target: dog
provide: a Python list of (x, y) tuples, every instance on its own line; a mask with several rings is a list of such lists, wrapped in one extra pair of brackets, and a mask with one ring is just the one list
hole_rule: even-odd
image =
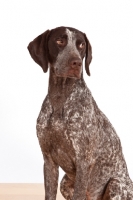
[(129, 176), (125, 160), (122, 151), (120, 140), (111, 124), (107, 118), (98, 107), (94, 99), (83, 78), (83, 70), (82, 66), (84, 57), (85, 59), (85, 69), (87, 74), (90, 75), (90, 71), (89, 67), (92, 57), (92, 48), (86, 34), (74, 28), (66, 27), (58, 27), (54, 29), (46, 31), (29, 43), (28, 48), (30, 54), (33, 59), (43, 70), (46, 74), (49, 65), (50, 76), (49, 77), (49, 81), (48, 94), (43, 102), (39, 116), (37, 120), (37, 135), (44, 159), (44, 173), (45, 195), (45, 200), (55, 200), (58, 186), (58, 172), (59, 166), (64, 170), (65, 174), (61, 182), (60, 190), (64, 198), (68, 200), (133, 200), (133, 184)]

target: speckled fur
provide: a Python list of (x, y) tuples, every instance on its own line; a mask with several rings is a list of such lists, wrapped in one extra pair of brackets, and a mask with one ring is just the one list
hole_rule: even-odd
[(56, 196), (58, 181), (58, 171), (59, 165), (66, 173), (61, 182), (60, 190), (65, 199), (70, 200), (133, 200), (133, 184), (129, 176), (127, 168), (122, 151), (120, 140), (111, 124), (107, 118), (98, 107), (83, 79), (83, 73), (80, 79), (66, 77), (65, 79), (61, 77), (56, 77), (53, 70), (54, 64), (51, 64), (50, 69), (49, 91), (43, 103), (37, 122), (37, 134), (42, 152), (44, 157), (44, 178), (46, 194), (45, 199), (48, 200), (55, 200)]

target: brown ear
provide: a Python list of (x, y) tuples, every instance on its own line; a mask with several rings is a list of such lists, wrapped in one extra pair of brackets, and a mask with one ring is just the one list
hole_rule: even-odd
[(48, 36), (50, 32), (48, 29), (47, 31), (46, 31), (42, 34), (40, 35), (31, 42), (29, 43), (28, 47), (27, 47), (31, 56), (35, 62), (41, 66), (44, 72), (47, 72), (48, 68), (48, 49), (47, 44)]
[(86, 72), (90, 77), (90, 73), (89, 66), (92, 59), (92, 49), (88, 39), (84, 33), (84, 35), (86, 43), (86, 51), (85, 64), (85, 68)]

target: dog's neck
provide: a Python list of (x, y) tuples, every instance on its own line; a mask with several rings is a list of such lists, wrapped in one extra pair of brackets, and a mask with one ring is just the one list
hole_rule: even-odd
[(49, 83), (48, 92), (49, 97), (51, 104), (53, 108), (53, 113), (54, 115), (58, 115), (58, 117), (61, 117), (63, 114), (63, 106), (67, 99), (71, 93), (73, 88), (73, 85), (77, 83), (80, 79), (73, 78), (59, 77), (56, 76), (52, 69), (50, 69)]

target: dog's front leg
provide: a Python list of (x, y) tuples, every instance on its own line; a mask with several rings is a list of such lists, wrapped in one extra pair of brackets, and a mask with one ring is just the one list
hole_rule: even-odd
[(85, 200), (86, 198), (87, 189), (88, 183), (88, 175), (89, 177), (88, 171), (88, 167), (87, 163), (81, 162), (79, 163), (78, 164), (76, 171), (76, 177), (75, 181), (74, 190), (73, 199), (71, 200)]
[(45, 192), (45, 200), (56, 200), (57, 189), (58, 185), (58, 168), (59, 168), (57, 164), (55, 163), (54, 162), (51, 157), (50, 154), (49, 156), (45, 156), (44, 159), (45, 160), (44, 165), (44, 176)]

